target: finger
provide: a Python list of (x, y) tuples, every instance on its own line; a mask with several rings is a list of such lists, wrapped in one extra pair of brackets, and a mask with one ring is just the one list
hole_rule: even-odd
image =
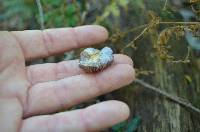
[[(39, 83), (56, 80), (62, 79), (68, 77), (85, 73), (81, 68), (79, 68), (78, 64), (78, 60), (72, 60), (70, 61), (65, 61), (58, 63), (54, 63), (42, 64), (34, 65), (27, 67), (27, 74), (29, 81), (33, 85)], [(114, 56), (114, 64), (112, 65), (119, 64), (128, 64), (132, 66), (133, 66), (133, 64), (132, 60), (128, 56), (120, 54), (118, 54)]]
[(112, 66), (97, 74), (83, 74), (70, 77), (65, 79), (43, 83), (37, 84), (30, 89), (29, 93), (28, 104), (28, 108), (25, 112), (25, 116), (35, 115), (40, 114), (44, 114), (54, 112), (58, 110), (65, 109), (66, 109), (76, 104), (78, 104), (84, 101), (114, 90), (121, 87), (131, 83), (133, 81), (134, 77), (134, 71), (133, 67), (127, 64), (119, 64)]
[(43, 116), (38, 116), (26, 119), (23, 123), (21, 132), (33, 132), (37, 131), (42, 132), (50, 132), (48, 131), (55, 132), (67, 132), (65, 131), (74, 132), (84, 132), (99, 131), (101, 130), (112, 126), (127, 119), (129, 115), (129, 109), (127, 105), (121, 102), (117, 101), (105, 101), (107, 102), (100, 103), (86, 108), (69, 112), (65, 112), (53, 115)]
[(41, 57), (45, 57), (56, 54), (64, 52), (72, 49), (86, 46), (102, 42), (106, 40), (108, 36), (106, 29), (100, 26), (95, 25), (91, 26), (87, 25), (89, 26), (81, 26), (73, 28), (67, 28), (51, 29), (47, 29), (42, 31), (38, 30), (17, 31), (11, 32), (11, 33), (21, 46), (23, 52), (26, 59), (27, 60), (28, 60)]

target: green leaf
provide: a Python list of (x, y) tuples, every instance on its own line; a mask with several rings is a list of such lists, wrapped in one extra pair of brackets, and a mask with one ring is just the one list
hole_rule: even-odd
[(73, 27), (77, 25), (77, 17), (75, 16), (68, 18), (67, 24), (68, 22), (68, 26)]
[(43, 1), (45, 0), (40, 1), (44, 4), (47, 4), (53, 6), (59, 6), (64, 2), (61, 0), (47, 0)]
[(134, 7), (138, 7), (144, 9), (144, 1), (142, 0), (133, 0), (132, 2), (134, 3), (132, 4), (136, 6)]
[(66, 15), (69, 16), (73, 16), (76, 12), (76, 8), (74, 4), (70, 4), (67, 6)]
[(118, 132), (122, 131), (125, 127), (127, 123), (125, 120), (124, 122), (122, 122), (113, 126), (112, 129), (113, 131)]
[(57, 16), (54, 18), (55, 22), (55, 23), (57, 27), (61, 27), (63, 23), (63, 16)]
[(128, 5), (129, 1), (130, 0), (118, 0), (118, 4), (123, 7), (126, 7)]
[(184, 76), (186, 80), (190, 83), (192, 83), (192, 78), (188, 75), (186, 75)]
[(126, 132), (135, 132), (140, 124), (141, 122), (141, 118), (138, 116), (137, 116), (134, 118), (129, 122), (128, 123), (127, 127)]
[(115, 2), (112, 4), (111, 4), (110, 8), (110, 12), (116, 17), (118, 17), (120, 15), (120, 11), (119, 8)]

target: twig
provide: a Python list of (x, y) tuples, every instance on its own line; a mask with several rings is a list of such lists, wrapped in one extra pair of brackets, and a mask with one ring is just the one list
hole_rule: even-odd
[(174, 102), (179, 104), (185, 107), (186, 108), (187, 108), (199, 114), (200, 114), (200, 109), (199, 109), (191, 104), (190, 102), (187, 102), (183, 99), (179, 97), (174, 96), (164, 91), (160, 90), (160, 89), (153, 86), (141, 80), (136, 78), (135, 81), (137, 83), (145, 87), (146, 88), (150, 89), (150, 90), (155, 92), (173, 101)]
[(171, 61), (171, 63), (189, 63), (190, 61), (189, 57), (190, 59), (190, 54), (191, 50), (189, 46), (188, 49), (187, 54), (183, 60)]
[(169, 0), (165, 0), (165, 4), (164, 5), (163, 10), (166, 10), (167, 5), (168, 1)]
[(44, 30), (45, 29), (44, 24), (44, 15), (42, 5), (40, 0), (36, 0), (37, 5), (39, 13), (40, 21), (40, 25), (42, 30)]
[[(120, 51), (123, 52), (125, 49), (131, 46), (134, 47), (134, 44), (136, 40), (138, 40), (144, 33), (147, 32), (148, 29), (149, 29), (149, 26), (148, 25), (142, 25), (141, 27), (138, 28), (142, 28), (145, 27), (142, 31), (142, 32), (134, 38), (134, 40), (131, 41), (129, 44), (128, 44)], [(145, 27), (146, 26), (146, 27)]]
[(148, 26), (148, 24), (143, 24), (145, 25), (141, 25), (137, 27), (129, 29), (126, 33), (133, 32), (140, 29), (144, 28)]
[[(123, 32), (119, 32), (120, 36), (122, 33), (123, 35), (124, 36), (132, 32), (139, 30), (148, 26), (148, 24), (143, 24), (145, 25), (140, 25), (140, 26), (129, 29), (128, 30)], [(114, 35), (115, 36), (119, 34), (117, 33), (115, 34), (114, 34), (108, 39), (111, 41)]]
[(200, 22), (160, 22), (157, 24), (171, 24), (176, 25), (174, 24), (185, 25), (193, 25), (200, 24)]

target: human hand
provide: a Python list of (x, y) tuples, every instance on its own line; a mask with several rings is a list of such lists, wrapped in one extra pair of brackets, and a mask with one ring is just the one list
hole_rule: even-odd
[(4, 31), (0, 32), (0, 131), (5, 132), (65, 132), (63, 131), (75, 132), (98, 131), (111, 126), (128, 118), (129, 114), (129, 109), (127, 105), (118, 101), (107, 101), (87, 107), (88, 108), (71, 111), (63, 112), (55, 114), (49, 114), (57, 111), (69, 108), (73, 106), (89, 99), (117, 89), (132, 82), (134, 78), (134, 71), (132, 61), (128, 56), (118, 54), (114, 56), (114, 64), (103, 71), (95, 74), (87, 74), (78, 67), (78, 60), (65, 61), (58, 63), (41, 64), (28, 66), (25, 66), (25, 61), (37, 58), (41, 58), (78, 48), (83, 47), (102, 42), (107, 39), (108, 35), (107, 31), (103, 28), (99, 26), (82, 26), (80, 27), (72, 28), (50, 29), (42, 31), (37, 30), (27, 31), (20, 31), (10, 32)]

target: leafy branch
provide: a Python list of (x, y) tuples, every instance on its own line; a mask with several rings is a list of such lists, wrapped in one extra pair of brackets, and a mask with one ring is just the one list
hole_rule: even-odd
[(135, 49), (137, 48), (135, 42), (141, 38), (146, 33), (158, 26), (163, 25), (168, 25), (172, 26), (165, 29), (158, 35), (158, 39), (157, 42), (154, 47), (156, 50), (160, 58), (167, 61), (167, 62), (176, 63), (188, 63), (189, 61), (189, 56), (190, 50), (188, 50), (186, 57), (182, 60), (176, 60), (174, 56), (169, 55), (167, 44), (169, 40), (174, 33), (176, 37), (179, 38), (185, 35), (185, 31), (188, 30), (192, 32), (194, 34), (196, 34), (199, 28), (200, 24), (200, 22), (173, 22), (163, 21), (153, 13), (151, 13), (151, 21), (147, 24), (142, 25), (135, 28), (133, 28), (127, 31), (115, 34), (110, 37), (110, 41), (113, 42), (114, 38), (122, 39), (125, 38), (128, 33), (136, 31), (142, 29), (142, 31), (131, 41), (125, 46), (121, 49), (122, 54), (123, 53), (125, 49), (131, 47)]

